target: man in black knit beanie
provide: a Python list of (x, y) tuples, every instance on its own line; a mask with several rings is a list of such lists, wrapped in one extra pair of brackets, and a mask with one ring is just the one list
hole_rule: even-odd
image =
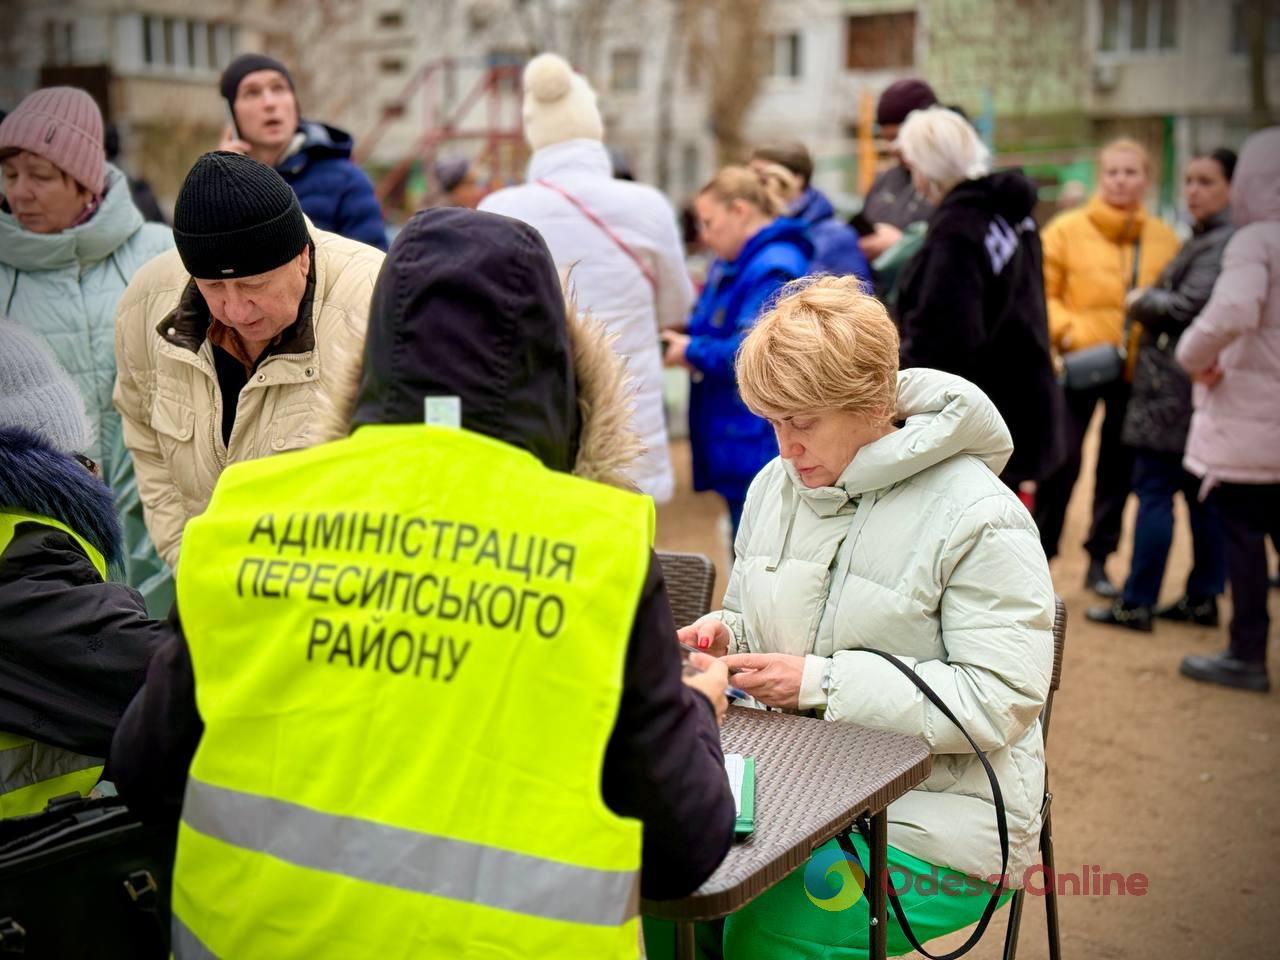
[(125, 441), (133, 457), (149, 531), (162, 557), (176, 568), (185, 520), (204, 510), (221, 470), (229, 463), (311, 445), (345, 435), (360, 376), (364, 334), (372, 288), (384, 255), (370, 246), (315, 229), (306, 218), (292, 189), (274, 170), (240, 153), (219, 151), (203, 155), (189, 171), (174, 209), (175, 250), (151, 261), (136, 274), (118, 307), (116, 330), (118, 375), (113, 400), (123, 419)]

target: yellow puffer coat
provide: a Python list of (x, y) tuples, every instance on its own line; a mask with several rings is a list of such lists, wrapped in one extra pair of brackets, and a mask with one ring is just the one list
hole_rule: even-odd
[[(1152, 285), (1180, 247), (1176, 233), (1166, 223), (1139, 210), (1134, 212), (1118, 210), (1095, 195), (1082, 207), (1059, 215), (1042, 230), (1046, 295), (1051, 343), (1060, 354), (1106, 343), (1121, 345), (1126, 295), (1132, 284), (1135, 241), (1141, 237), (1138, 271), (1138, 287)], [(1130, 337), (1131, 348), (1140, 332), (1136, 323)]]

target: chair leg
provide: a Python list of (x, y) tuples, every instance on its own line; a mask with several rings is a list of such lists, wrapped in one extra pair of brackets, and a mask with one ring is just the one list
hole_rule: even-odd
[(1019, 888), (1013, 895), (1009, 904), (1009, 914), (1003, 960), (1015, 960), (1017, 950), (1023, 903), (1025, 891)]
[[(1054, 859), (1050, 813), (1047, 801), (1043, 820), (1040, 841), (1042, 859), (1045, 869), (1046, 892), (1045, 903), (1049, 953), (1050, 960), (1060, 960), (1061, 956), (1059, 929), (1059, 918), (1056, 885), (1056, 870)], [(1046, 801), (1050, 800), (1052, 795), (1047, 795)]]

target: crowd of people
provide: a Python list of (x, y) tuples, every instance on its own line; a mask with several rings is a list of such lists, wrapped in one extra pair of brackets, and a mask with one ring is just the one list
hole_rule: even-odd
[[(441, 202), (413, 216), (388, 247), (379, 204), (343, 130), (304, 118), (286, 65), (248, 53), (222, 74), (229, 127), (187, 173), (167, 224), (139, 211), (140, 186), (107, 160), (107, 129), (91, 96), (68, 86), (34, 91), (0, 122), (0, 771), (0, 818), (39, 813), (50, 799), (111, 783), (129, 807), (178, 831), (172, 895), (174, 956), (456, 956), (478, 941), (540, 957), (635, 955), (638, 900), (684, 897), (725, 858), (736, 819), (717, 730), (732, 682), (753, 705), (918, 736), (936, 756), (932, 777), (889, 807), (889, 866), (899, 873), (971, 881), (1003, 904), (1036, 858), (1045, 776), (1040, 718), (1053, 665), (1054, 560), (1091, 420), (1103, 407), (1085, 585), (1110, 602), (1087, 613), (1098, 624), (1149, 632), (1157, 618), (1216, 627), (1227, 583), (1233, 600), (1227, 650), (1182, 661), (1188, 678), (1266, 692), (1268, 538), (1280, 540), (1280, 291), (1280, 128), (1192, 158), (1184, 174), (1189, 240), (1145, 207), (1154, 171), (1145, 147), (1125, 137), (1100, 149), (1097, 193), (1040, 228), (1035, 184), (1019, 170), (998, 170), (975, 127), (915, 78), (890, 85), (876, 115), (894, 156), (848, 224), (814, 183), (813, 156), (798, 142), (765, 143), (713, 175), (691, 203), (710, 267), (696, 290), (669, 200), (619, 172), (590, 83), (553, 53), (531, 59), (523, 76), (528, 182), (485, 194), (467, 161), (437, 163)], [(690, 624), (675, 624), (653, 545), (654, 507), (675, 495), (662, 368), (687, 371), (694, 487), (722, 497), (733, 533), (733, 565), (722, 608)], [(803, 867), (725, 921), (698, 931), (705, 957), (801, 958), (866, 940), (867, 906), (832, 914), (805, 897)], [(985, 917), (986, 897), (926, 897), (902, 896), (916, 939), (939, 937)], [(1180, 491), (1190, 518), (1196, 559), (1180, 600), (1158, 606)], [(1120, 588), (1107, 572), (1130, 493), (1139, 499), (1130, 570)], [(956, 714), (952, 724), (884, 656), (903, 662)], [(646, 922), (648, 956), (670, 953), (671, 928)], [(913, 934), (890, 919), (890, 952), (909, 952)]]

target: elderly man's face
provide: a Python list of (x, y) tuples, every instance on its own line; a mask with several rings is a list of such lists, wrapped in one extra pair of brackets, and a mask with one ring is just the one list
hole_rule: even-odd
[(295, 321), (305, 292), (310, 263), (309, 248), (304, 248), (298, 257), (271, 271), (262, 274), (227, 280), (195, 280), (213, 318), (231, 327), (248, 343), (261, 343), (270, 341)]

